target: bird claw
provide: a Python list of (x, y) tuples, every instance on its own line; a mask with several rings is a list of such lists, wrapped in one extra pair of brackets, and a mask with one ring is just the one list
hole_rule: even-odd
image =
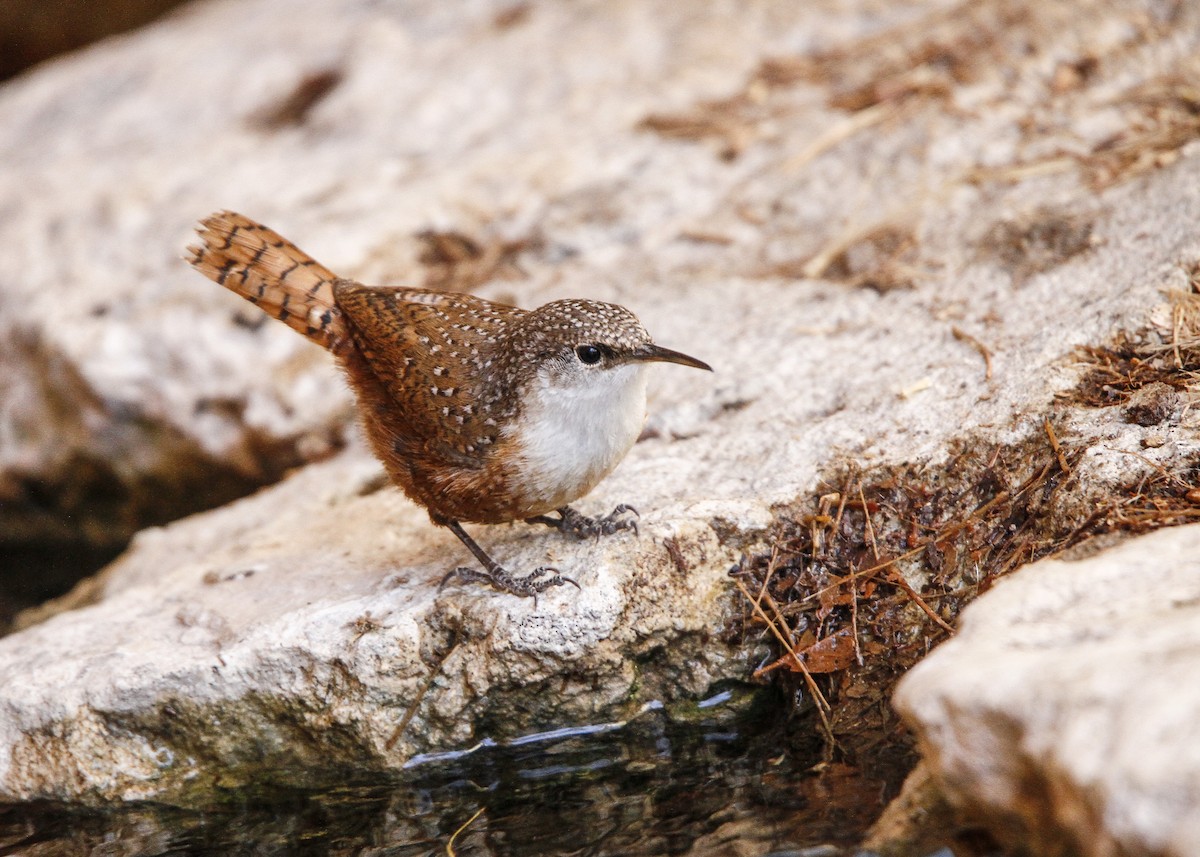
[[(635, 535), (639, 535), (638, 525), (635, 519), (640, 516), (636, 509), (626, 504), (620, 504), (606, 516), (601, 518), (594, 518), (583, 515), (568, 506), (558, 510), (561, 517), (557, 519), (544, 516), (528, 519), (532, 523), (543, 523), (577, 539), (581, 539), (611, 535), (624, 530), (632, 530)], [(632, 513), (632, 518), (621, 517), (627, 513)]]
[(581, 589), (575, 580), (561, 575), (552, 567), (540, 566), (528, 575), (520, 578), (511, 576), (503, 567), (497, 566), (489, 571), (471, 567), (457, 567), (445, 575), (438, 587), (439, 592), (453, 579), (462, 583), (483, 583), (499, 591), (523, 597), (534, 597), (536, 606), (537, 596), (549, 588), (569, 583)]

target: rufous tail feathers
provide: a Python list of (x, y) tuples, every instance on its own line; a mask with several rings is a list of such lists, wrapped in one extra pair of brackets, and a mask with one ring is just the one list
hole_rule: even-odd
[(333, 286), (337, 277), (286, 239), (262, 224), (231, 211), (221, 211), (202, 220), (197, 230), (202, 244), (188, 247), (190, 265), (207, 277), (255, 304), (265, 312), (324, 347), (333, 350), (349, 340), (346, 322), (335, 303)]

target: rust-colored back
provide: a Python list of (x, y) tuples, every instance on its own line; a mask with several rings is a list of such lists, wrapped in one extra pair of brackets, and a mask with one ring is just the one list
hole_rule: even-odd
[(501, 423), (511, 415), (511, 401), (497, 401), (490, 394), (502, 361), (499, 354), (508, 327), (527, 313), (523, 310), (465, 294), (451, 294), (404, 287), (368, 287), (343, 280), (335, 289), (336, 302), (350, 323), (357, 348), (404, 417), (396, 429), (410, 449), (414, 444), (426, 453), (466, 466), (481, 466), (499, 437)]
[(205, 218), (197, 230), (202, 242), (201, 246), (189, 246), (189, 262), (202, 274), (260, 307), (265, 312), (324, 347), (336, 352), (348, 339), (347, 325), (335, 302), (333, 287), (337, 277), (286, 239), (264, 225), (234, 212), (222, 211)]

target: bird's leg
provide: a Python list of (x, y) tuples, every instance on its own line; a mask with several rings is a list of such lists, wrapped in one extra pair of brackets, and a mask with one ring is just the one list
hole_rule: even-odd
[(517, 578), (512, 576), (483, 550), (463, 529), (457, 521), (449, 520), (441, 523), (453, 532), (483, 566), (485, 570), (469, 567), (458, 567), (449, 572), (440, 583), (439, 590), (453, 578), (459, 581), (485, 583), (500, 591), (524, 597), (535, 597), (548, 588), (569, 583), (579, 588), (578, 583), (570, 578), (559, 575), (556, 569), (549, 567), (539, 567), (525, 577)]
[[(568, 506), (558, 509), (559, 519), (543, 515), (527, 518), (525, 522), (543, 524), (580, 539), (613, 534), (622, 530), (631, 529), (637, 536), (638, 527), (635, 519), (639, 516), (637, 510), (627, 504), (620, 504), (609, 514), (602, 518), (593, 518), (580, 514)], [(629, 518), (621, 517), (627, 513), (632, 513), (633, 517)]]

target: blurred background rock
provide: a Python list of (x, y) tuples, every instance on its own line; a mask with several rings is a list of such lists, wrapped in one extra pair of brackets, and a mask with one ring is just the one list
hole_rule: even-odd
[(86, 0), (5, 0), (0, 6), (0, 80), (11, 78), (30, 66), (64, 52), (78, 48), (105, 37), (141, 26), (182, 4), (183, 0), (101, 0), (97, 3)]

